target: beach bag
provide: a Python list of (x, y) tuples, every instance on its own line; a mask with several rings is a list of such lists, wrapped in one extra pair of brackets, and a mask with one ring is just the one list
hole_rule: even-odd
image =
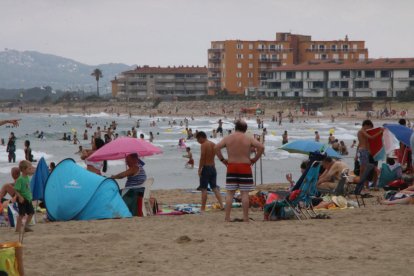
[(0, 243), (0, 275), (6, 273), (5, 275), (13, 275), (20, 276), (24, 275), (23, 260), (23, 248), (21, 242), (7, 242), (5, 243)]
[(284, 201), (274, 201), (274, 202), (270, 204), (266, 204), (264, 207), (264, 214), (265, 220), (268, 220), (273, 221), (290, 219), (294, 218), (294, 212), (290, 207), (286, 205)]
[(13, 203), (8, 205), (8, 216), (10, 227), (16, 227), (16, 224), (18, 216), (19, 216), (18, 211), (17, 203)]

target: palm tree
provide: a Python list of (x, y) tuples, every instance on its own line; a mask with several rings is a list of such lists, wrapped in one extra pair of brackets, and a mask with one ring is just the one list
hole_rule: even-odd
[(95, 77), (97, 84), (97, 94), (98, 98), (100, 96), (99, 93), (99, 79), (103, 77), (102, 71), (100, 69), (96, 68), (91, 75), (91, 76), (95, 76)]

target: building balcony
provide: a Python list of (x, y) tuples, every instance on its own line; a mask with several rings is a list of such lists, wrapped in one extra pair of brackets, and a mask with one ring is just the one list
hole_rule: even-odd
[(211, 52), (218, 53), (216, 52), (221, 52), (225, 49), (215, 48), (211, 48), (207, 50), (209, 51), (207, 52)]
[(291, 48), (281, 49), (265, 48), (257, 48), (258, 51), (274, 52), (279, 52), (283, 53), (292, 52), (292, 49)]
[(354, 88), (353, 90), (356, 92), (370, 92), (373, 90), (370, 88)]
[(212, 71), (217, 72), (221, 71), (221, 68), (219, 67), (208, 67), (208, 71)]
[(210, 57), (207, 59), (211, 62), (220, 62), (221, 60), (220, 56), (212, 56), (214, 57)]
[(279, 63), (282, 61), (279, 59), (263, 58), (259, 58), (259, 62), (266, 63)]
[(209, 75), (208, 80), (219, 80), (222, 78), (219, 76), (210, 76)]
[(364, 52), (369, 50), (367, 48), (351, 49), (342, 49), (338, 48), (334, 49), (330, 48), (326, 48), (320, 49), (317, 48), (313, 49), (310, 48), (306, 49), (306, 52), (347, 52), (345, 53), (352, 52)]

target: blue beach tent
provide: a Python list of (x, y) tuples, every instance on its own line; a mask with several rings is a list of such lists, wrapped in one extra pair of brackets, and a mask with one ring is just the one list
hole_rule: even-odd
[(120, 195), (119, 190), (119, 186), (115, 180), (98, 175), (87, 170), (76, 164), (73, 159), (65, 159), (59, 163), (50, 175), (46, 183), (45, 192), (45, 202), (47, 211), (50, 219), (58, 221), (107, 219), (116, 218), (127, 218), (132, 216)]
[(33, 176), (30, 183), (30, 187), (32, 192), (33, 198), (33, 200), (39, 200), (43, 201), (44, 199), (44, 194), (45, 186), (47, 179), (49, 175), (49, 170), (44, 158), (42, 157), (39, 161), (34, 175)]

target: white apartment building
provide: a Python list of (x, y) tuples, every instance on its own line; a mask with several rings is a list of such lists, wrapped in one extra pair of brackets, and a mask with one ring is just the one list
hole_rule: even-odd
[(123, 72), (112, 81), (112, 93), (114, 97), (125, 97), (131, 99), (137, 98), (135, 99), (178, 96), (198, 96), (207, 95), (207, 68), (205, 67), (186, 66), (174, 67), (157, 67), (143, 66), (129, 71)]
[(268, 79), (261, 82), (259, 89), (247, 90), (245, 95), (254, 95), (272, 97), (308, 97), (312, 98), (325, 97), (372, 97), (376, 98), (387, 97), (396, 97), (400, 91), (404, 91), (408, 88), (414, 88), (414, 58), (389, 58), (363, 61), (352, 63), (344, 63), (333, 61), (320, 62), (312, 61), (303, 64), (283, 66), (268, 72)]

